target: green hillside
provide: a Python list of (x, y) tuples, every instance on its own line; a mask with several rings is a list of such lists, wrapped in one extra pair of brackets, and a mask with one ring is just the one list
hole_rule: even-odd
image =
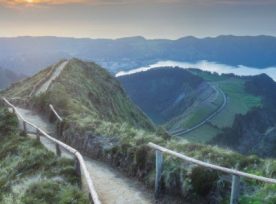
[[(130, 126), (154, 130), (154, 127), (150, 120), (134, 105), (130, 101), (125, 94), (117, 81), (105, 70), (96, 64), (73, 59), (68, 63), (59, 77), (51, 85), (48, 92), (37, 97), (31, 97), (30, 100), (34, 104), (42, 111), (48, 110), (48, 104), (53, 104), (64, 116), (76, 121), (82, 126), (99, 122), (104, 122), (122, 123), (127, 122)], [(15, 85), (5, 92), (5, 96), (11, 98), (16, 97), (20, 97), (23, 99), (28, 99), (29, 94), (31, 93), (36, 84), (45, 78), (52, 68), (49, 67), (34, 76)]]
[(203, 78), (210, 83), (220, 88), (225, 94), (227, 98), (227, 103), (224, 109), (215, 117), (203, 126), (194, 131), (189, 133), (185, 135), (185, 138), (195, 142), (208, 142), (221, 132), (223, 128), (232, 127), (233, 123), (235, 119), (236, 115), (240, 114), (244, 115), (254, 108), (262, 106), (262, 101), (261, 97), (248, 92), (245, 88), (245, 84), (248, 79), (235, 76), (231, 75), (223, 75), (221, 76), (207, 72), (191, 69), (193, 70), (189, 70), (194, 74)]
[(0, 153), (0, 204), (9, 204), (13, 203), (18, 204), (30, 204), (43, 203), (47, 204), (58, 203), (72, 203), (85, 204), (89, 203), (88, 198), (80, 190), (78, 186), (79, 181), (78, 177), (75, 173), (74, 164), (73, 160), (56, 157), (54, 153), (47, 151), (42, 145), (36, 141), (23, 136), (17, 128), (17, 118), (1, 107), (0, 110)]
[(223, 96), (218, 88), (208, 83), (201, 77), (193, 74), (186, 70), (179, 68), (163, 67), (165, 68), (158, 68), (143, 72), (118, 77), (124, 88), (132, 100), (156, 123), (166, 128), (170, 133), (180, 129), (186, 129), (191, 128), (196, 125), (218, 109), (223, 102)]
[[(240, 114), (244, 115), (254, 108), (262, 106), (262, 102), (261, 97), (248, 92), (245, 88), (245, 83), (250, 79), (238, 77), (233, 75), (220, 75), (195, 69), (186, 70), (179, 68), (164, 67), (150, 70), (129, 75), (118, 77), (129, 96), (153, 121), (167, 129), (173, 136), (179, 136), (193, 142), (202, 143), (206, 143), (222, 132), (223, 128), (232, 127), (236, 115)], [(204, 121), (203, 125), (196, 127)], [(184, 131), (192, 129), (189, 133)], [(207, 120), (210, 116), (214, 116), (208, 120)]]
[[(276, 170), (275, 160), (263, 159), (253, 156), (244, 156), (237, 153), (210, 146), (190, 143), (184, 140), (179, 140), (172, 138), (161, 129), (155, 130), (147, 118), (125, 95), (118, 82), (104, 70), (93, 63), (82, 62), (76, 59), (70, 61), (61, 74), (53, 83), (44, 95), (29, 98), (30, 108), (38, 110), (42, 114), (49, 115), (48, 104), (52, 103), (65, 120), (63, 136), (59, 139), (74, 147), (87, 156), (108, 162), (115, 168), (119, 169), (127, 175), (142, 181), (149, 188), (153, 189), (155, 176), (155, 153), (146, 145), (151, 142), (164, 146), (200, 160), (232, 168), (238, 167), (240, 170), (263, 176), (274, 177)], [(183, 165), (181, 161), (165, 155), (164, 168), (162, 176), (162, 190), (165, 195), (170, 195), (178, 202), (184, 200), (191, 203), (214, 203), (213, 196), (216, 192), (216, 201), (220, 203), (228, 203), (230, 194), (230, 183), (222, 179), (223, 175), (217, 172), (187, 164)], [(240, 203), (245, 204), (256, 202), (274, 203), (275, 199), (275, 186), (247, 180), (243, 180), (241, 184), (245, 187), (241, 193)], [(20, 89), (25, 89), (24, 84), (30, 84), (36, 77), (41, 79), (41, 73), (15, 86), (6, 92), (6, 96), (12, 97)]]

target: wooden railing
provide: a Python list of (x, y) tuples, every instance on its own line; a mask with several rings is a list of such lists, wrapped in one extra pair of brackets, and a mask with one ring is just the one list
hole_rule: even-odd
[(89, 198), (92, 204), (101, 204), (97, 193), (94, 186), (93, 182), (91, 178), (84, 160), (82, 155), (75, 149), (56, 139), (47, 134), (47, 133), (35, 125), (28, 121), (17, 111), (16, 107), (9, 102), (6, 98), (2, 98), (4, 102), (8, 105), (8, 107), (12, 109), (13, 113), (17, 115), (18, 119), (23, 121), (23, 130), (26, 134), (28, 132), (27, 127), (27, 125), (31, 126), (32, 128), (36, 130), (36, 136), (38, 141), (40, 141), (40, 136), (42, 136), (54, 143), (56, 146), (56, 152), (59, 157), (61, 154), (60, 147), (61, 147), (71, 154), (74, 155), (75, 159), (75, 167), (77, 172), (79, 176), (82, 176), (81, 173), (82, 172), (88, 187), (89, 194)]
[(162, 174), (163, 162), (163, 153), (165, 153), (176, 157), (185, 161), (193, 163), (197, 165), (215, 170), (221, 171), (221, 172), (232, 175), (232, 184), (231, 193), (230, 204), (238, 204), (239, 195), (240, 191), (240, 177), (243, 177), (260, 181), (267, 183), (276, 184), (276, 179), (268, 178), (262, 176), (258, 176), (240, 171), (233, 169), (231, 169), (212, 164), (201, 161), (184, 155), (176, 152), (155, 144), (153, 143), (149, 143), (148, 146), (156, 151), (156, 168), (155, 189), (155, 197), (158, 198), (160, 194), (160, 183)]

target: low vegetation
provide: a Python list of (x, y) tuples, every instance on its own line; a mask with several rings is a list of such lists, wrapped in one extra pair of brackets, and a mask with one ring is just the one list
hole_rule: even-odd
[(38, 142), (27, 137), (17, 129), (17, 121), (16, 117), (5, 109), (1, 108), (0, 111), (0, 167), (0, 203), (7, 204), (35, 204), (39, 203), (48, 204), (56, 203), (71, 204), (84, 204), (89, 203), (87, 197), (79, 190), (79, 181), (78, 177), (75, 173), (74, 166), (74, 162), (70, 160), (56, 157), (55, 155), (47, 150)]
[[(116, 168), (120, 169), (128, 175), (143, 181), (148, 187), (153, 188), (155, 176), (155, 154), (147, 145), (149, 141), (177, 151), (197, 159), (231, 168), (237, 168), (243, 171), (269, 177), (276, 177), (276, 161), (268, 159), (262, 159), (256, 156), (246, 156), (213, 146), (189, 143), (184, 140), (177, 140), (172, 138), (161, 129), (154, 128), (150, 122), (126, 97), (122, 97), (122, 91), (119, 85), (113, 81), (112, 77), (107, 75), (106, 72), (93, 64), (80, 62), (76, 60), (70, 62), (59, 77), (51, 86), (48, 92), (31, 100), (33, 106), (44, 113), (48, 113), (48, 103), (53, 104), (65, 120), (64, 133), (61, 139), (78, 149), (88, 156), (109, 162)], [(221, 173), (193, 165), (165, 155), (164, 160), (164, 169), (162, 175), (162, 195), (173, 195), (176, 200), (178, 198), (197, 203), (228, 203), (230, 194), (230, 184)], [(271, 193), (274, 186), (246, 179), (242, 181), (241, 203), (273, 203), (276, 197)]]

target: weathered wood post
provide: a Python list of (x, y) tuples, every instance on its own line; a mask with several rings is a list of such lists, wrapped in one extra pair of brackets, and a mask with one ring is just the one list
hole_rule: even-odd
[(63, 132), (63, 123), (64, 125), (63, 121), (59, 121), (57, 125), (57, 130), (58, 138), (62, 138)]
[(23, 121), (23, 131), (26, 135), (27, 133), (27, 125), (25, 121)]
[(54, 114), (50, 108), (50, 110), (48, 118), (48, 119), (51, 124), (54, 120)]
[(57, 156), (61, 157), (59, 156), (61, 156), (61, 152), (59, 144), (56, 143), (55, 145), (56, 147), (56, 152)]
[(79, 177), (79, 185), (81, 189), (82, 186), (82, 181), (81, 168), (80, 163), (77, 157), (75, 157), (75, 169), (76, 173)]
[(232, 181), (231, 196), (230, 204), (238, 204), (240, 189), (240, 176), (234, 175), (232, 175)]
[(161, 151), (157, 150), (156, 151), (156, 170), (155, 187), (155, 198), (158, 199), (160, 195), (161, 185), (161, 180), (163, 165), (163, 153)]
[(36, 138), (39, 143), (40, 143), (40, 133), (38, 129), (36, 129)]

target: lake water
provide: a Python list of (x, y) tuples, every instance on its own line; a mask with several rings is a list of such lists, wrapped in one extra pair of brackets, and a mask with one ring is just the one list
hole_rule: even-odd
[(205, 61), (200, 61), (196, 63), (179, 62), (175, 61), (161, 61), (154, 64), (144, 67), (137, 68), (129, 71), (122, 71), (117, 73), (115, 77), (132, 74), (140, 72), (145, 71), (158, 67), (180, 67), (185, 69), (190, 68), (197, 68), (205, 71), (216, 72), (220, 74), (226, 73), (224, 74), (232, 73), (236, 75), (243, 76), (247, 76), (258, 75), (264, 73), (271, 77), (275, 82), (276, 80), (276, 67), (269, 67), (264, 69), (260, 69), (252, 67), (248, 67), (240, 65), (241, 66), (233, 66), (221, 64), (213, 62)]

